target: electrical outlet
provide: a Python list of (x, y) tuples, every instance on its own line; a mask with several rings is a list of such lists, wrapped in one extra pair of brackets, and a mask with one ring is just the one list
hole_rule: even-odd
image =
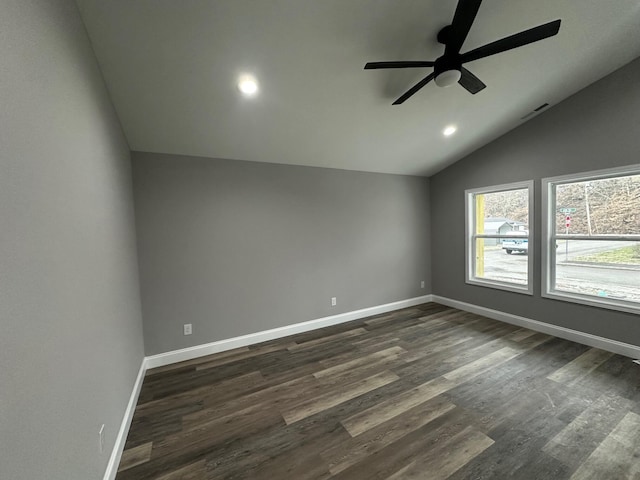
[(105, 443), (105, 437), (104, 439), (105, 433), (105, 426), (106, 425), (102, 424), (99, 430), (99, 451), (101, 455), (104, 451)]
[(337, 304), (337, 299), (336, 297), (332, 297), (331, 300), (331, 306), (336, 306)]
[(420, 288), (425, 288), (425, 282), (426, 281), (422, 280), (420, 286), (422, 287)]
[(191, 335), (192, 333), (192, 324), (184, 324), (183, 327), (183, 334), (186, 335)]

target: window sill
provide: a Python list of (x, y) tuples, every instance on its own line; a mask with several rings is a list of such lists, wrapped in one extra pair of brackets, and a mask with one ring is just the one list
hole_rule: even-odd
[(583, 295), (567, 292), (557, 291), (553, 291), (543, 292), (541, 297), (562, 301), (606, 309), (635, 314), (640, 314), (640, 304), (636, 304), (629, 302), (603, 297), (602, 298)]
[(483, 279), (474, 278), (472, 279), (467, 279), (465, 283), (472, 285), (486, 287), (494, 289), (502, 290), (511, 292), (516, 293), (528, 295), (533, 295), (532, 289), (526, 285), (515, 284), (511, 284), (503, 282), (487, 280)]

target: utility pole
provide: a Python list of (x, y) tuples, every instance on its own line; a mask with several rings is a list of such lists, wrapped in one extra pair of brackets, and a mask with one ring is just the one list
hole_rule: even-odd
[(584, 185), (584, 191), (586, 210), (586, 214), (588, 226), (588, 235), (591, 236), (592, 234), (592, 230), (590, 212), (589, 200), (588, 187), (590, 184), (590, 182), (585, 182)]

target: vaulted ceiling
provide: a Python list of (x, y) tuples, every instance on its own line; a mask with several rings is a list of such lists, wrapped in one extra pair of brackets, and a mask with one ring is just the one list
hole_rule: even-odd
[[(430, 175), (524, 122), (521, 118), (546, 102), (552, 106), (640, 55), (640, 3), (636, 0), (484, 0), (461, 52), (559, 18), (563, 21), (558, 35), (523, 47), (469, 63), (467, 67), (488, 86), (473, 96), (458, 85), (441, 89), (432, 82), (402, 105), (391, 106), (396, 98), (431, 71), (426, 69), (364, 71), (365, 62), (392, 60), (433, 60), (442, 55), (443, 46), (436, 41), (437, 32), (452, 21), (457, 2), (453, 0), (77, 0), (106, 82), (132, 150), (403, 174)], [(253, 74), (259, 82), (259, 94), (247, 99), (236, 89), (239, 74)], [(458, 132), (448, 138), (442, 135), (444, 127), (455, 124)]]

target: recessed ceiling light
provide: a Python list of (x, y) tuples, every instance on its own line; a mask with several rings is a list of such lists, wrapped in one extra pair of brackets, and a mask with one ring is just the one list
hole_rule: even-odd
[(252, 96), (256, 94), (258, 90), (258, 85), (256, 80), (252, 76), (246, 75), (242, 75), (239, 80), (238, 85), (239, 90), (246, 96)]
[(443, 134), (446, 136), (450, 136), (455, 133), (457, 129), (455, 126), (451, 125), (449, 126), (448, 126), (443, 130)]

